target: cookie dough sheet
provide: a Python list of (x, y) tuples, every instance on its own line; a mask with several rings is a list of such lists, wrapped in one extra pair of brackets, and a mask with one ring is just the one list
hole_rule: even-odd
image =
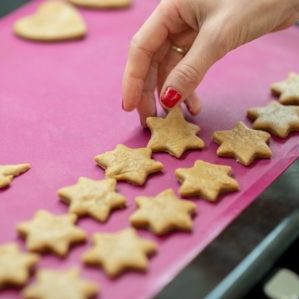
[[(56, 214), (66, 214), (68, 207), (59, 201), (57, 190), (65, 186), (73, 185), (80, 176), (96, 179), (104, 179), (104, 171), (95, 164), (93, 156), (111, 150), (119, 143), (132, 147), (145, 147), (151, 135), (140, 128), (137, 113), (126, 113), (121, 110), (121, 82), (130, 38), (159, 2), (158, 0), (137, 0), (130, 9), (118, 11), (104, 11), (80, 9), (88, 27), (88, 35), (82, 40), (48, 44), (32, 42), (18, 38), (12, 32), (12, 24), (19, 18), (34, 11), (41, 1), (34, 1), (0, 21), (0, 164), (16, 164), (26, 160), (32, 167), (26, 175), (16, 179), (10, 189), (0, 191), (0, 243), (15, 241), (24, 246), (15, 231), (16, 224), (30, 219), (36, 210), (45, 209)], [(192, 234), (176, 232), (167, 236), (157, 237), (147, 231), (140, 231), (140, 235), (158, 244), (158, 252), (150, 261), (148, 274), (129, 272), (115, 280), (108, 279), (102, 271), (80, 265), (80, 256), (90, 247), (90, 243), (76, 246), (65, 260), (47, 254), (42, 260), (41, 267), (50, 266), (58, 269), (67, 269), (73, 266), (82, 266), (82, 278), (98, 282), (101, 286), (101, 298), (141, 299), (150, 297), (157, 292), (181, 269), (210, 242), (299, 156), (299, 133), (292, 133), (288, 139), (273, 138), (270, 144), (274, 158), (255, 162), (249, 167), (244, 167), (231, 159), (219, 158), (216, 154), (217, 145), (211, 141), (213, 131), (231, 129), (238, 120), (250, 126), (250, 122), (246, 117), (247, 108), (267, 105), (272, 99), (269, 88), (269, 84), (285, 79), (290, 71), (299, 72), (299, 28), (294, 27), (286, 31), (268, 35), (231, 53), (212, 68), (198, 89), (202, 99), (202, 113), (192, 120), (201, 127), (200, 137), (207, 144), (203, 150), (186, 153), (180, 160), (163, 153), (157, 153), (152, 156), (164, 164), (164, 173), (152, 176), (144, 187), (136, 187), (123, 182), (118, 184), (118, 191), (128, 199), (128, 208), (115, 211), (105, 225), (90, 218), (79, 219), (79, 225), (90, 235), (97, 232), (113, 232), (129, 227), (129, 217), (136, 209), (134, 201), (136, 196), (153, 196), (170, 187), (177, 192), (179, 185), (174, 173), (175, 169), (192, 167), (196, 159), (231, 166), (235, 177), (240, 185), (240, 192), (228, 194), (215, 203), (210, 203), (200, 199), (191, 199), (197, 206), (197, 214), (194, 218), (194, 230)], [(16, 291), (0, 292), (0, 298), (11, 299), (20, 298)]]

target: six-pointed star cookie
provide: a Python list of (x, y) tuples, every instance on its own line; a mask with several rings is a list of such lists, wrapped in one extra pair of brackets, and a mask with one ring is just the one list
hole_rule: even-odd
[(246, 166), (250, 165), (256, 158), (271, 158), (272, 154), (271, 150), (268, 145), (271, 136), (269, 133), (257, 130), (251, 129), (245, 126), (242, 122), (238, 122), (236, 126), (232, 130), (227, 130), (214, 132), (213, 139), (217, 144), (221, 144), (217, 150), (217, 155), (223, 157), (232, 157), (236, 159), (240, 163)]
[(163, 164), (159, 162), (151, 159), (152, 150), (148, 148), (129, 148), (123, 145), (119, 144), (113, 151), (109, 151), (94, 157), (98, 165), (106, 169), (106, 176), (118, 180), (124, 180), (136, 185), (142, 185), (145, 183), (147, 176), (153, 173), (161, 171), (163, 167)]
[(182, 184), (178, 192), (183, 196), (197, 196), (201, 197), (210, 201), (215, 201), (220, 194), (239, 190), (239, 186), (236, 180), (231, 177), (232, 173), (232, 170), (230, 166), (221, 165), (213, 164), (199, 160), (197, 160), (192, 168), (178, 168), (176, 171), (176, 177)]
[(121, 208), (125, 207), (126, 203), (126, 198), (119, 193), (115, 192), (116, 186), (116, 179), (93, 180), (85, 177), (80, 177), (77, 184), (70, 186), (62, 188), (58, 191), (61, 200), (70, 205), (69, 210), (70, 213), (73, 213), (79, 216), (90, 215), (95, 219), (103, 222), (107, 220), (112, 210)]
[(26, 299), (88, 299), (94, 297), (98, 293), (99, 289), (95, 283), (81, 279), (79, 271), (77, 268), (72, 268), (66, 271), (60, 271), (48, 269), (43, 269), (38, 271), (37, 276), (37, 281), (33, 284), (25, 288), (22, 295)]
[(140, 238), (133, 229), (129, 228), (115, 233), (97, 233), (93, 235), (93, 243), (94, 247), (87, 251), (83, 256), (83, 260), (86, 264), (95, 265), (100, 265), (110, 277), (115, 277), (127, 269), (134, 269), (144, 271), (148, 268), (148, 255), (155, 253), (157, 248), (154, 242)]
[(267, 131), (279, 137), (284, 138), (288, 136), (290, 132), (299, 131), (299, 106), (286, 106), (282, 105), (275, 101), (273, 101), (264, 107), (260, 107), (252, 108), (247, 111), (247, 115), (249, 119), (253, 120), (253, 128)]
[(191, 202), (177, 198), (177, 197), (172, 189), (168, 189), (153, 197), (148, 197), (140, 196), (135, 199), (138, 209), (135, 213), (131, 215), (130, 220), (131, 224), (135, 227), (149, 227), (151, 231), (158, 235), (162, 235), (174, 230), (191, 231), (192, 229), (192, 221), (191, 216), (196, 213), (196, 205)]
[(10, 185), (10, 184), (15, 176), (17, 176), (29, 170), (31, 166), (27, 163), (23, 163), (25, 164), (7, 165), (0, 165), (0, 188), (4, 188)]
[(273, 93), (274, 94), (279, 96), (279, 102), (286, 105), (293, 104), (299, 104), (299, 75), (295, 73), (290, 73), (288, 77), (288, 79), (275, 83), (274, 83), (270, 86)]
[(30, 271), (32, 270), (39, 260), (38, 255), (31, 253), (22, 253), (18, 248), (17, 244), (11, 243), (0, 245), (0, 288), (13, 285), (16, 286), (22, 286), (26, 283), (29, 278)]
[(155, 117), (148, 117), (146, 120), (147, 125), (151, 131), (152, 135), (150, 140), (147, 146), (153, 150), (154, 152), (165, 151), (177, 158), (180, 158), (185, 151), (191, 149), (201, 149), (204, 147), (204, 143), (197, 135), (200, 129), (197, 125), (190, 123), (185, 120), (182, 112), (180, 108), (176, 107), (177, 108), (172, 109), (165, 118)]
[(22, 223), (17, 226), (18, 233), (26, 238), (26, 245), (28, 250), (39, 252), (50, 251), (60, 256), (66, 256), (71, 244), (82, 242), (86, 239), (86, 235), (83, 230), (75, 226), (77, 216), (73, 214), (65, 215), (55, 215), (43, 210), (38, 210), (35, 214), (32, 220), (27, 222)]

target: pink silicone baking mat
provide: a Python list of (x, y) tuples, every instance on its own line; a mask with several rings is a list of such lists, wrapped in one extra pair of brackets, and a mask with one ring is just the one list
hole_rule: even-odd
[[(121, 110), (121, 81), (130, 38), (158, 3), (158, 0), (137, 0), (131, 9), (119, 11), (103, 11), (81, 10), (88, 27), (88, 35), (84, 40), (51, 44), (28, 42), (12, 35), (12, 25), (17, 18), (34, 11), (39, 1), (34, 1), (0, 21), (0, 164), (30, 162), (33, 168), (27, 173), (14, 180), (11, 188), (0, 192), (0, 243), (16, 240), (24, 249), (24, 242), (18, 239), (15, 232), (16, 223), (29, 219), (37, 209), (45, 209), (60, 214), (67, 212), (67, 207), (58, 201), (56, 193), (58, 188), (75, 183), (79, 175), (101, 180), (104, 176), (103, 170), (97, 167), (93, 159), (95, 155), (114, 148), (119, 143), (134, 147), (146, 146), (150, 134), (141, 128), (136, 113), (126, 113)], [(140, 231), (140, 235), (156, 241), (160, 250), (151, 260), (149, 270), (146, 274), (130, 272), (113, 281), (109, 280), (100, 269), (82, 267), (82, 276), (99, 283), (102, 289), (101, 298), (113, 298), (133, 299), (150, 298), (164, 286), (239, 214), (278, 176), (299, 156), (299, 134), (292, 134), (287, 140), (271, 139), (273, 158), (269, 160), (260, 160), (247, 168), (230, 159), (219, 159), (215, 153), (217, 146), (211, 142), (211, 133), (216, 130), (231, 128), (239, 119), (249, 124), (245, 117), (246, 108), (266, 104), (271, 100), (268, 84), (285, 78), (290, 70), (299, 72), (299, 28), (294, 27), (285, 31), (266, 36), (239, 49), (228, 55), (213, 67), (199, 87), (203, 108), (201, 114), (192, 120), (202, 128), (200, 135), (208, 145), (204, 150), (187, 153), (180, 161), (164, 153), (153, 155), (166, 166), (164, 173), (152, 176), (144, 187), (134, 187), (125, 183), (118, 183), (118, 190), (128, 197), (128, 209), (114, 212), (107, 224), (100, 224), (89, 218), (81, 219), (78, 224), (90, 234), (94, 232), (113, 232), (129, 226), (128, 217), (135, 210), (134, 199), (136, 195), (154, 195), (169, 187), (177, 190), (179, 186), (174, 175), (175, 168), (190, 167), (198, 159), (232, 166), (236, 179), (240, 182), (241, 191), (221, 198), (219, 202), (214, 204), (199, 200), (192, 200), (198, 205), (198, 214), (194, 221), (194, 233), (175, 233), (159, 239), (146, 231)], [(87, 244), (75, 247), (64, 261), (49, 254), (42, 259), (40, 266), (62, 269), (72, 266), (81, 266), (79, 260), (82, 253), (91, 245)], [(19, 298), (19, 293), (13, 289), (0, 293), (0, 298)]]

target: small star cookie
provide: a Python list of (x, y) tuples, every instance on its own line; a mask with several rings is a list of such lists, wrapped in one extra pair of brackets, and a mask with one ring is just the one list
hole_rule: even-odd
[(215, 201), (218, 197), (221, 194), (229, 192), (237, 191), (239, 190), (239, 186), (237, 181), (231, 177), (232, 175), (232, 170), (230, 166), (221, 165), (213, 164), (199, 160), (197, 160), (192, 168), (178, 168), (175, 173), (178, 180), (182, 184), (178, 192), (183, 196), (198, 196), (210, 201)]
[(10, 184), (15, 176), (17, 176), (29, 170), (31, 166), (30, 164), (26, 163), (25, 164), (7, 165), (0, 165), (0, 188), (4, 188), (10, 185)]
[(271, 158), (272, 154), (271, 150), (268, 145), (271, 136), (269, 133), (257, 130), (254, 130), (247, 127), (242, 122), (238, 122), (236, 126), (231, 130), (220, 131), (214, 132), (213, 137), (214, 142), (220, 145), (217, 151), (217, 155), (221, 157), (232, 157), (236, 159), (240, 163), (246, 166), (250, 165), (255, 159), (260, 158)]
[(177, 158), (180, 158), (184, 152), (190, 149), (202, 149), (204, 146), (204, 142), (196, 134), (201, 130), (197, 125), (190, 123), (186, 121), (180, 108), (176, 107), (177, 108), (172, 109), (165, 118), (155, 117), (148, 117), (146, 120), (147, 125), (151, 131), (152, 135), (150, 140), (147, 146), (155, 152), (165, 151)]
[(135, 227), (148, 227), (153, 232), (158, 235), (162, 235), (174, 230), (191, 231), (192, 229), (192, 221), (191, 216), (196, 213), (196, 205), (191, 202), (177, 198), (173, 190), (172, 189), (168, 189), (153, 197), (146, 197), (140, 196), (135, 199), (138, 209), (135, 213), (131, 215), (130, 220), (131, 224)]
[(148, 269), (148, 261), (147, 256), (156, 252), (157, 248), (154, 242), (140, 238), (136, 233), (134, 229), (129, 228), (115, 233), (97, 233), (93, 235), (93, 248), (87, 251), (83, 256), (83, 260), (86, 264), (95, 265), (100, 265), (110, 277), (114, 277), (128, 269), (134, 269), (144, 271)]
[(68, 252), (71, 244), (85, 241), (86, 237), (86, 233), (81, 229), (75, 226), (77, 216), (73, 214), (63, 215), (55, 215), (43, 210), (38, 210), (35, 214), (32, 220), (27, 222), (22, 223), (17, 226), (18, 233), (26, 238), (26, 246), (29, 251), (43, 252), (48, 250), (60, 256), (65, 256)]
[(295, 131), (299, 131), (299, 106), (286, 106), (282, 105), (275, 101), (273, 101), (264, 107), (260, 107), (252, 108), (247, 111), (247, 115), (249, 119), (253, 120), (253, 128), (255, 129), (264, 130), (269, 132), (276, 136), (283, 138), (287, 137), (291, 132)]
[(70, 186), (62, 188), (58, 191), (58, 195), (59, 195), (62, 201), (70, 205), (69, 210), (70, 213), (73, 213), (79, 216), (89, 215), (98, 221), (105, 222), (108, 218), (110, 214), (113, 210), (125, 207), (126, 203), (126, 198), (119, 193), (115, 192), (116, 186), (116, 179), (93, 180), (85, 177), (80, 177), (77, 184)]
[(152, 150), (148, 148), (130, 148), (120, 144), (112, 151), (108, 151), (95, 157), (97, 164), (101, 167), (106, 169), (106, 176), (110, 178), (114, 178), (117, 180), (123, 180), (131, 183), (137, 185), (143, 185), (146, 180), (148, 175), (161, 171), (163, 167), (163, 164), (159, 162), (151, 159)]
[(37, 281), (31, 285), (25, 288), (22, 294), (24, 299), (87, 299), (92, 298), (99, 292), (99, 288), (95, 283), (81, 279), (79, 270), (76, 268), (72, 268), (66, 271), (60, 271), (48, 269), (43, 269), (38, 271), (37, 276)]
[(30, 272), (35, 266), (39, 260), (38, 255), (31, 253), (22, 253), (19, 249), (18, 245), (13, 243), (9, 243), (0, 245), (0, 288), (8, 286), (21, 286), (25, 285), (29, 278)]
[(89, 8), (110, 9), (124, 8), (128, 7), (132, 4), (132, 0), (68, 0), (73, 4)]
[(279, 101), (281, 104), (288, 105), (293, 105), (291, 104), (298, 105), (299, 103), (299, 75), (295, 73), (289, 73), (288, 79), (275, 83), (273, 83), (270, 87), (273, 94), (279, 96)]

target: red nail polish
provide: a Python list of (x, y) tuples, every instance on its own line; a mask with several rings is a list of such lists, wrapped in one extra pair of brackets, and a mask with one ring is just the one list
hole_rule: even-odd
[(168, 87), (165, 91), (162, 97), (161, 96), (161, 101), (163, 105), (169, 108), (170, 108), (174, 107), (181, 98), (181, 94), (176, 91), (175, 89)]

